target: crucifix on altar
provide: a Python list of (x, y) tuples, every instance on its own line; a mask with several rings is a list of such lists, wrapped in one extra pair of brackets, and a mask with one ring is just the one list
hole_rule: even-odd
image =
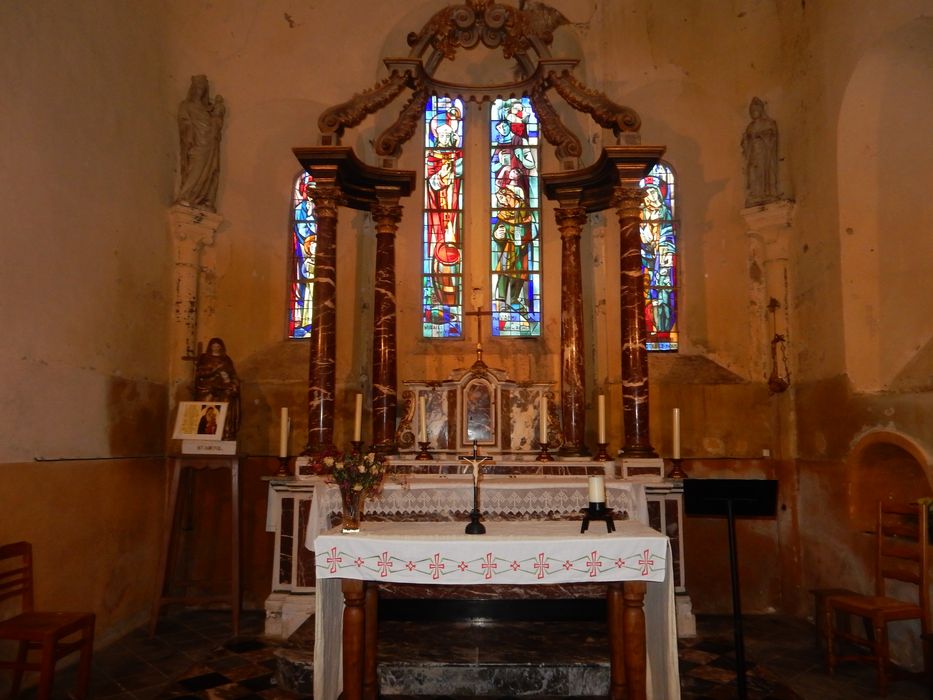
[(477, 327), (477, 344), (476, 346), (477, 358), (474, 366), (485, 366), (482, 357), (483, 353), (482, 342), (482, 317), (487, 316), (491, 317), (493, 312), (491, 310), (483, 311), (484, 299), (482, 289), (478, 287), (473, 287), (471, 291), (471, 301), (475, 310), (462, 312), (464, 316), (475, 316)]
[(465, 534), (485, 534), (486, 531), (484, 525), (480, 521), (480, 513), (478, 505), (478, 486), (481, 469), (483, 463), (491, 460), (491, 457), (478, 454), (477, 442), (474, 439), (472, 447), (472, 455), (462, 455), (458, 456), (458, 460), (468, 463), (472, 468), (474, 497), (473, 502), (473, 508), (470, 514), (470, 522), (465, 529)]

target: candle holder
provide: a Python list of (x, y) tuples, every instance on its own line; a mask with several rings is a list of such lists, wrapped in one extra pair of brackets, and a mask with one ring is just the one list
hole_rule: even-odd
[(478, 483), (474, 481), (474, 503), (473, 508), (470, 513), (470, 521), (465, 528), (465, 534), (472, 535), (481, 535), (486, 533), (485, 527), (480, 521), (480, 511), (478, 505)]
[(430, 441), (419, 441), (418, 444), (421, 451), (416, 455), (415, 459), (419, 461), (430, 461), (434, 459), (431, 453), (428, 449), (430, 445)]
[(536, 461), (541, 462), (550, 462), (554, 461), (554, 457), (549, 453), (549, 444), (546, 440), (545, 442), (540, 443), (540, 451), (536, 457)]
[(601, 520), (605, 522), (607, 527), (607, 532), (615, 532), (615, 527), (613, 517), (614, 509), (606, 507), (606, 503), (596, 502), (589, 502), (588, 507), (580, 510), (584, 514), (580, 530), (581, 534), (587, 531), (591, 520), (594, 521)]
[(353, 454), (361, 454), (363, 445), (363, 440), (354, 440), (350, 442)]
[(612, 461), (613, 459), (609, 454), (607, 449), (609, 443), (605, 442), (597, 443), (597, 454), (593, 457), (594, 461)]
[(683, 480), (688, 476), (682, 467), (682, 460), (679, 458), (672, 458), (671, 461), (673, 466), (668, 476), (670, 479), (679, 480)]
[(281, 477), (288, 476), (288, 468), (289, 456), (278, 456), (279, 464), (279, 469), (276, 475)]

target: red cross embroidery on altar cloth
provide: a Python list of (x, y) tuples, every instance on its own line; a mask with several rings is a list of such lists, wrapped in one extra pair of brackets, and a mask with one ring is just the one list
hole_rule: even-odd
[(383, 552), (381, 556), (377, 561), (377, 565), (380, 570), (380, 576), (385, 578), (388, 574), (388, 570), (392, 567), (392, 561), (389, 559), (388, 552)]
[(432, 571), (432, 579), (438, 579), (442, 570), (445, 569), (445, 564), (440, 562), (440, 553), (435, 553), (433, 562), (429, 563), (429, 567)]
[(466, 562), (462, 561), (458, 564), (458, 569), (462, 572), (466, 571), (469, 567), (469, 566)]
[(645, 549), (643, 553), (643, 558), (639, 560), (638, 564), (642, 566), (642, 570), (641, 572), (643, 576), (648, 575), (651, 566), (655, 564), (654, 560), (650, 558), (650, 550)]
[(330, 551), (330, 556), (326, 558), (327, 563), (331, 565), (330, 569), (330, 573), (336, 573), (338, 564), (343, 562), (342, 557), (337, 557), (337, 547), (332, 547)]
[(545, 573), (545, 569), (549, 569), (550, 564), (546, 563), (544, 559), (544, 553), (539, 553), (538, 557), (538, 561), (534, 563), (534, 568), (537, 569), (537, 578), (540, 579), (544, 578)]
[(354, 564), (358, 567), (356, 568), (361, 568), (365, 563), (364, 559), (360, 557), (357, 557), (354, 562)]
[(415, 563), (409, 560), (405, 566), (410, 572), (415, 570), (417, 567)]
[(625, 567), (625, 562), (624, 558), (620, 557), (615, 562), (616, 567), (621, 569)]
[(511, 564), (510, 565), (510, 569), (511, 567), (512, 571), (517, 571), (521, 569), (521, 564), (517, 561), (513, 560)]
[(599, 567), (601, 567), (602, 563), (599, 559), (598, 551), (593, 551), (590, 556), (590, 559), (586, 560), (586, 565), (589, 569), (589, 576), (594, 577), (598, 575), (599, 571)]
[(485, 571), (484, 572), (484, 579), (491, 579), (493, 572), (492, 570), (497, 568), (497, 564), (493, 563), (492, 558), (492, 553), (487, 553), (486, 557), (486, 561), (482, 563), (482, 567)]

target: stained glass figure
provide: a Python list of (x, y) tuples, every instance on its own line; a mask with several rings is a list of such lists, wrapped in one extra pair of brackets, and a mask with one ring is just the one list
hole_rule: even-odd
[(291, 272), (290, 291), (291, 301), (289, 313), (289, 338), (304, 338), (310, 334), (312, 321), (313, 280), (315, 271), (316, 222), (313, 202), (308, 191), (315, 186), (312, 176), (303, 171), (296, 179), (293, 187)]
[(490, 108), (490, 137), (491, 151), (490, 168), (492, 328), (493, 335), (504, 337), (532, 337), (540, 335), (541, 311), (540, 261), (541, 253), (539, 232), (540, 204), (538, 171), (539, 153), (539, 134), (538, 121), (529, 98), (495, 99)]
[(676, 351), (678, 347), (678, 310), (676, 286), (678, 275), (677, 227), (675, 216), (675, 177), (671, 167), (659, 162), (639, 184), (645, 193), (641, 208), (641, 222), (640, 226), (642, 271), (644, 276), (645, 298), (646, 348), (650, 351)]
[(425, 189), (423, 251), (423, 336), (431, 338), (458, 338), (462, 336), (463, 204), (463, 164), (464, 110), (462, 100), (453, 98), (433, 96), (428, 102), (425, 113)]

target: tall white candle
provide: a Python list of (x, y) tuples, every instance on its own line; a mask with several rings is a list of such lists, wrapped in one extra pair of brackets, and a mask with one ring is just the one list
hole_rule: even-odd
[(353, 440), (357, 442), (361, 441), (362, 419), (362, 401), (363, 397), (361, 393), (356, 393), (355, 404), (354, 435)]
[(546, 395), (542, 395), (540, 400), (539, 433), (539, 441), (542, 445), (547, 443), (548, 439), (548, 401)]
[(422, 394), (419, 397), (419, 442), (427, 442), (426, 419), (426, 396)]
[(673, 443), (672, 458), (679, 459), (681, 451), (680, 434), (680, 412), (679, 408), (674, 408), (672, 417), (673, 427)]
[(605, 403), (605, 394), (598, 394), (598, 441), (601, 445), (606, 443), (606, 426)]
[(588, 477), (588, 501), (591, 503), (606, 503), (606, 496), (604, 476), (598, 475)]
[(289, 422), (288, 410), (285, 406), (280, 409), (280, 424), (279, 447), (279, 457), (288, 457), (288, 452)]

